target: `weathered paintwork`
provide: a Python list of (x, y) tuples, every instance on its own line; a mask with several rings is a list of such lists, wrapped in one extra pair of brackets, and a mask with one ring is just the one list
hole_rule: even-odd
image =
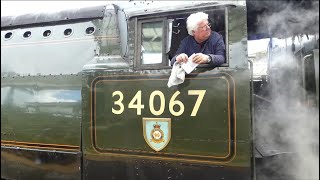
[[(22, 28), (10, 27), (1, 31), (1, 37), (7, 36), (8, 31), (14, 32), (12, 38), (1, 39), (1, 126), (1, 139), (2, 163), (1, 174), (2, 178), (25, 179), (32, 177), (39, 179), (220, 179), (250, 179), (253, 173), (252, 164), (252, 133), (250, 113), (250, 73), (248, 69), (247, 57), (246, 10), (245, 6), (238, 6), (215, 3), (192, 7), (186, 6), (179, 9), (171, 9), (159, 11), (151, 11), (146, 14), (131, 11), (126, 17), (126, 11), (111, 5), (105, 7), (103, 15), (95, 14), (80, 20), (75, 17), (52, 25), (42, 21), (43, 26), (24, 24)], [(227, 48), (227, 63), (220, 67), (212, 69), (201, 65), (192, 74), (187, 75), (184, 83), (168, 89), (167, 84), (171, 70), (166, 61), (156, 65), (141, 66), (140, 58), (141, 24), (145, 22), (152, 22), (154, 18), (164, 19), (178, 15), (187, 15), (202, 10), (208, 12), (215, 11), (223, 14), (225, 25), (225, 37)], [(163, 150), (156, 152), (145, 142), (142, 118), (169, 118), (171, 122), (171, 140)], [(199, 106), (197, 113), (193, 113), (199, 92), (205, 92), (204, 97)], [(136, 107), (139, 100), (132, 101), (132, 98), (141, 90), (141, 114)], [(172, 104), (178, 101), (184, 104), (184, 112), (179, 114), (180, 109)], [(42, 34), (48, 28), (53, 34), (45, 39)], [(33, 34), (28, 38), (22, 38), (25, 31), (29, 31)], [(74, 32), (68, 36), (63, 35), (68, 27)], [(94, 31), (88, 34), (86, 30), (93, 27)]]
[[(85, 115), (92, 121), (84, 124), (84, 151), (86, 155), (84, 161), (94, 165), (94, 169), (88, 171), (87, 177), (96, 177), (105, 175), (109, 177), (108, 173), (97, 169), (109, 166), (114, 162), (123, 167), (114, 169), (109, 173), (123, 174), (126, 168), (137, 167), (142, 175), (148, 179), (152, 178), (143, 167), (139, 167), (139, 164), (158, 164), (163, 167), (152, 170), (160, 180), (164, 178), (169, 174), (160, 173), (165, 169), (178, 162), (183, 165), (178, 167), (180, 174), (198, 174), (192, 165), (201, 166), (210, 166), (200, 170), (205, 174), (209, 171), (218, 171), (214, 166), (218, 166), (227, 171), (233, 172), (242, 169), (243, 175), (237, 174), (237, 178), (246, 179), (251, 176), (250, 162), (251, 156), (250, 132), (242, 130), (250, 128), (250, 121), (242, 120), (249, 118), (249, 106), (241, 106), (237, 101), (249, 103), (249, 99), (244, 98), (250, 94), (245, 79), (248, 72), (210, 72), (192, 73), (187, 79), (185, 83), (177, 88), (169, 89), (166, 86), (168, 75), (163, 74), (153, 75), (149, 74), (141, 75), (127, 75), (117, 76), (106, 74), (98, 74), (94, 77), (89, 78), (86, 94), (90, 95), (90, 101), (83, 105), (87, 110), (90, 106), (91, 112)], [(165, 149), (160, 152), (154, 152), (146, 143), (143, 138), (142, 117), (163, 118), (171, 118), (172, 134), (170, 142)], [(137, 116), (135, 109), (124, 109), (124, 115), (114, 115), (111, 111), (114, 100), (111, 93), (116, 90), (124, 92), (124, 104), (128, 104), (138, 90), (142, 91), (142, 102), (144, 106), (141, 115)], [(165, 93), (166, 108), (161, 116), (156, 116), (151, 113), (148, 106), (149, 96), (155, 89)], [(178, 117), (173, 116), (168, 110), (168, 103), (172, 95), (176, 91), (182, 92), (179, 98), (186, 105), (183, 115)], [(195, 98), (187, 95), (187, 91), (192, 89), (205, 89), (207, 92), (196, 117), (190, 116)], [(235, 176), (228, 177), (218, 173), (213, 178), (223, 177), (234, 180)], [(184, 165), (192, 167), (184, 169)], [(111, 158), (111, 163), (105, 160)], [(155, 101), (158, 106), (160, 101)], [(141, 177), (136, 174), (136, 178)], [(90, 165), (86, 168), (91, 169)]]
[(64, 152), (43, 150), (40, 148), (17, 148), (21, 145), (16, 145), (15, 144), (16, 148), (12, 148), (3, 144), (2, 143), (1, 156), (1, 178), (16, 179), (59, 179), (72, 180), (81, 179), (81, 170), (79, 166), (82, 157), (80, 152)]

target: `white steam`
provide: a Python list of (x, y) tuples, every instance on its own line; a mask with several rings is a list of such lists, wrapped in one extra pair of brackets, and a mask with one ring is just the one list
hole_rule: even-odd
[[(269, 156), (270, 162), (264, 161), (264, 170), (258, 169), (258, 180), (264, 179), (272, 179), (277, 180), (281, 179), (304, 180), (319, 180), (319, 111), (315, 104), (315, 98), (307, 99), (305, 95), (309, 93), (302, 86), (302, 71), (301, 61), (303, 56), (298, 57), (299, 51), (305, 45), (295, 41), (295, 52), (292, 52), (291, 43), (284, 39), (283, 40), (289, 47), (270, 50), (272, 60), (270, 68), (268, 72), (268, 93), (264, 92), (260, 94), (265, 100), (261, 97), (256, 101), (256, 114), (255, 121), (256, 145), (260, 154), (265, 157)], [(281, 11), (271, 14), (266, 14), (258, 18), (261, 26), (260, 29), (265, 29), (274, 37), (283, 38), (297, 36), (304, 38), (308, 37), (312, 44), (319, 43), (319, 1), (315, 1), (310, 9), (297, 8), (290, 4)], [(314, 35), (317, 41), (311, 40), (310, 35)], [(270, 172), (278, 174), (271, 178)]]
[(269, 8), (276, 9), (282, 6), (286, 6), (278, 12), (273, 12), (272, 14), (267, 12), (262, 15), (258, 18), (259, 31), (268, 31), (264, 33), (272, 33), (273, 35), (285, 37), (291, 35), (296, 35), (302, 32), (311, 34), (319, 31), (319, 1), (308, 1), (312, 3), (309, 8), (303, 8), (298, 5), (294, 5), (293, 3), (289, 3), (285, 5), (283, 3), (286, 1), (270, 1), (274, 3), (272, 7), (266, 7)]
[[(273, 171), (279, 171), (279, 166), (283, 172), (277, 172), (280, 174), (289, 174), (293, 178), (297, 180), (315, 180), (319, 179), (319, 110), (313, 106), (309, 105), (307, 101), (303, 99), (302, 95), (304, 92), (299, 79), (297, 79), (295, 68), (298, 67), (293, 58), (287, 54), (276, 59), (275, 58), (274, 63), (281, 61), (286, 61), (288, 64), (283, 64), (279, 63), (276, 70), (273, 71), (276, 75), (272, 77), (272, 86), (270, 90), (271, 93), (268, 98), (272, 102), (266, 102), (262, 107), (260, 103), (260, 109), (259, 113), (256, 117), (256, 126), (257, 146), (264, 155), (270, 155), (285, 154), (290, 155), (289, 161), (280, 158), (269, 167)], [(263, 147), (261, 148), (261, 143)]]

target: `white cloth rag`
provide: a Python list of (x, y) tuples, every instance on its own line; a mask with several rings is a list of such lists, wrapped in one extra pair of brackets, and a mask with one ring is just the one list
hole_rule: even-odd
[(176, 62), (173, 65), (173, 66), (170, 77), (169, 78), (169, 82), (168, 80), (167, 86), (170, 88), (172, 86), (180, 84), (184, 82), (185, 78), (185, 70), (182, 68), (180, 63)]

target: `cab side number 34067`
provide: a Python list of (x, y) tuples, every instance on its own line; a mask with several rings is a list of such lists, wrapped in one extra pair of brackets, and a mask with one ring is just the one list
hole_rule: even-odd
[[(155, 90), (150, 94), (149, 99), (149, 107), (150, 111), (153, 115), (158, 116), (162, 115), (165, 109), (165, 96), (161, 91), (157, 90)], [(170, 99), (169, 104), (169, 109), (170, 113), (174, 116), (179, 116), (183, 114), (185, 109), (184, 103), (176, 99), (179, 96), (180, 92), (176, 91), (172, 96)], [(113, 101), (114, 105), (112, 108), (112, 113), (119, 115), (123, 113), (125, 109), (125, 105), (123, 103), (124, 96), (122, 92), (120, 91), (114, 91), (111, 96), (117, 98), (115, 99), (117, 100)], [(128, 108), (135, 109), (136, 109), (136, 111), (137, 115), (141, 115), (142, 108), (143, 110), (144, 108), (144, 104), (142, 104), (142, 94), (140, 89), (134, 96), (131, 100), (128, 105)], [(194, 104), (193, 109), (190, 116), (196, 116), (199, 109), (202, 101), (206, 92), (206, 90), (188, 90), (188, 95), (194, 95), (198, 96), (197, 99)], [(160, 100), (160, 107), (155, 107), (154, 104), (154, 100), (157, 96)], [(178, 106), (179, 107), (174, 109), (174, 106)]]

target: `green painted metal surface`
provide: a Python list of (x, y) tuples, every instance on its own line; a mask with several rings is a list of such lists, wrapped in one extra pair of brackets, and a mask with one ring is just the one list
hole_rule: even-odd
[[(42, 150), (55, 157), (50, 162), (55, 164), (59, 158), (74, 153), (69, 164), (74, 173), (72, 177), (77, 178), (82, 175), (83, 179), (91, 179), (104, 173), (106, 167), (115, 165), (116, 169), (107, 175), (121, 177), (125, 172), (125, 167), (133, 167), (136, 162), (147, 162), (183, 163), (187, 166), (183, 172), (188, 173), (196, 169), (203, 172), (212, 172), (219, 164), (234, 173), (239, 168), (243, 177), (249, 177), (251, 173), (252, 142), (251, 138), (249, 73), (246, 56), (246, 29), (245, 10), (243, 6), (218, 10), (226, 13), (227, 25), (228, 65), (214, 69), (199, 67), (193, 74), (187, 75), (184, 83), (168, 89), (167, 84), (171, 70), (170, 66), (163, 67), (164, 63), (157, 69), (150, 70), (135, 66), (139, 60), (136, 50), (139, 37), (137, 21), (148, 19), (148, 17), (139, 15), (125, 19), (108, 5), (102, 19), (90, 19), (62, 24), (13, 29), (15, 36), (8, 40), (1, 40), (2, 44), (1, 63), (4, 65), (1, 70), (2, 75), (1, 86), (1, 147), (12, 149), (17, 147), (29, 150), (34, 154), (24, 152), (22, 157), (29, 157), (31, 162), (15, 157), (25, 166), (21, 169), (21, 177), (28, 172), (26, 167), (32, 163), (31, 174), (41, 168), (36, 159)], [(143, 118), (166, 118), (171, 120), (171, 138), (167, 146), (159, 152), (154, 151), (145, 140), (143, 128)], [(10, 164), (10, 154), (4, 164), (12, 169), (0, 171), (10, 177), (17, 165)], [(159, 14), (163, 19), (174, 15), (173, 11), (168, 12), (163, 11)], [(25, 39), (19, 37), (27, 30), (32, 31), (32, 37)], [(52, 35), (44, 39), (42, 33), (48, 29), (52, 29)], [(74, 33), (66, 37), (63, 33), (67, 28), (71, 28)], [(91, 34), (86, 34), (86, 29), (92, 27), (96, 30)], [(208, 177), (222, 177), (225, 175), (209, 173)], [(149, 16), (149, 21), (158, 15), (156, 11)], [(187, 12), (183, 8), (179, 13), (189, 13), (190, 7)], [(160, 171), (171, 166), (164, 164)], [(1, 36), (5, 36), (7, 30), (1, 32)], [(209, 7), (202, 6), (207, 11), (211, 11)], [(207, 168), (190, 167), (199, 165)], [(17, 152), (13, 150), (11, 153), (15, 156)]]

